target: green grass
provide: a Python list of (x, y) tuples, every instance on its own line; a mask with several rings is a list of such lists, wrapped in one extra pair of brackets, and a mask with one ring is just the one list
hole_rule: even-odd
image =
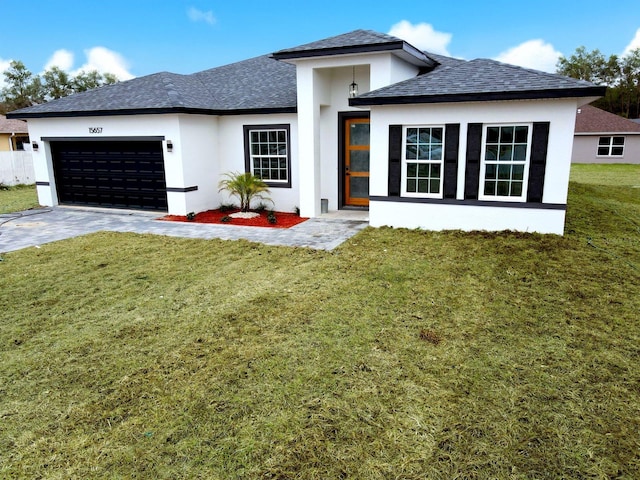
[(0, 214), (16, 212), (38, 207), (39, 205), (35, 185), (18, 185), (16, 186), (0, 188)]
[(640, 166), (636, 164), (573, 164), (571, 168), (571, 180), (577, 182), (598, 185), (627, 186), (634, 186), (640, 189)]
[(100, 233), (5, 255), (0, 267), (0, 478), (72, 478), (361, 479), (488, 478), (524, 479), (640, 478), (640, 188), (571, 183), (566, 237), (508, 233), (476, 233), (367, 229), (333, 252), (271, 247), (243, 242), (206, 241), (111, 233)]

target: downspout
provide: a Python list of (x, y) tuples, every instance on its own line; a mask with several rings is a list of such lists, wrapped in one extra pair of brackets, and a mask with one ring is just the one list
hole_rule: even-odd
[(10, 151), (13, 152), (13, 143), (12, 139), (16, 136), (15, 132), (12, 132), (9, 138), (9, 141)]

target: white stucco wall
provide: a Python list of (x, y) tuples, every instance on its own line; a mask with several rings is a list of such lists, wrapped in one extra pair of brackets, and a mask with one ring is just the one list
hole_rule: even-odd
[[(299, 203), (299, 176), (297, 157), (297, 123), (295, 114), (259, 115), (246, 115), (222, 117), (200, 115), (167, 114), (163, 115), (146, 115), (34, 119), (29, 121), (30, 136), (40, 144), (39, 151), (33, 153), (36, 182), (50, 182), (49, 186), (37, 186), (39, 200), (42, 205), (56, 205), (58, 201), (55, 186), (51, 153), (48, 143), (41, 138), (80, 138), (91, 140), (108, 137), (164, 137), (163, 150), (167, 188), (182, 188), (197, 187), (197, 190), (185, 192), (167, 192), (168, 210), (170, 214), (183, 215), (189, 212), (199, 212), (218, 207), (220, 203), (230, 201), (226, 195), (218, 192), (218, 182), (222, 173), (236, 171), (245, 171), (243, 125), (291, 123), (292, 188), (273, 188), (271, 196), (275, 203), (275, 209), (282, 211), (292, 211)], [(89, 134), (89, 127), (102, 127), (102, 134)], [(172, 153), (167, 151), (167, 139), (173, 143)]]
[[(548, 149), (543, 199), (543, 203), (566, 204), (575, 117), (576, 99), (557, 100), (513, 101), (371, 107), (371, 169), (370, 190), (371, 196), (388, 196), (388, 177), (389, 125), (443, 125), (449, 123), (460, 123), (460, 132), (457, 199), (462, 200), (464, 195), (467, 125), (473, 123), (511, 124), (515, 123), (550, 122)], [(564, 226), (564, 211), (523, 208), (516, 208), (389, 202), (372, 201), (370, 205), (370, 225), (432, 229), (493, 230), (512, 229), (562, 234)]]
[[(574, 139), (572, 159), (572, 163), (627, 163), (640, 164), (640, 134), (631, 135), (619, 134), (604, 134), (586, 135), (575, 135)], [(600, 136), (625, 136), (624, 154), (620, 157), (615, 157), (597, 156), (597, 150)]]
[(300, 206), (302, 216), (317, 216), (320, 212), (320, 198), (329, 199), (329, 210), (338, 209), (338, 158), (338, 112), (364, 111), (368, 110), (348, 107), (348, 88), (353, 79), (353, 67), (355, 66), (355, 80), (358, 85), (360, 94), (415, 76), (418, 72), (418, 68), (401, 60), (390, 53), (381, 53), (319, 57), (296, 60), (297, 74), (300, 175)]
[[(134, 115), (130, 116), (82, 117), (60, 118), (49, 118), (29, 119), (28, 126), (31, 140), (39, 143), (39, 149), (33, 153), (36, 182), (49, 182), (49, 186), (37, 185), (39, 201), (42, 205), (52, 206), (58, 204), (51, 152), (48, 142), (41, 141), (43, 137), (49, 137), (62, 139), (71, 137), (92, 140), (107, 137), (140, 137), (163, 136), (167, 139), (177, 142), (180, 137), (180, 125), (178, 115)], [(166, 182), (168, 187), (185, 187), (182, 165), (182, 156), (179, 149), (174, 147), (174, 151), (169, 154), (166, 149), (166, 142), (163, 142)], [(169, 213), (184, 214), (185, 206), (182, 194), (169, 194), (168, 199)], [(89, 134), (89, 127), (101, 127), (103, 131), (99, 134)]]
[[(248, 125), (267, 125), (290, 124), (291, 188), (271, 187), (269, 196), (273, 200), (276, 211), (290, 212), (300, 205), (299, 194), (300, 183), (299, 179), (300, 175), (298, 157), (298, 131), (296, 114), (271, 114), (269, 115), (244, 115), (219, 117), (218, 123), (217, 160), (218, 165), (216, 175), (216, 180), (212, 182), (217, 196), (217, 206), (221, 203), (238, 203), (237, 199), (231, 199), (223, 192), (217, 195), (219, 175), (232, 172), (244, 172), (245, 166), (243, 126)], [(270, 206), (269, 202), (264, 202)]]

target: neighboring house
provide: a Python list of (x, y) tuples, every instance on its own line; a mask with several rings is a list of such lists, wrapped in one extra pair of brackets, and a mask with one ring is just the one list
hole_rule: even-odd
[(7, 119), (5, 115), (0, 115), (0, 152), (7, 151), (25, 151), (24, 145), (29, 145), (29, 140), (27, 123), (25, 121), (13, 119)]
[(163, 72), (77, 94), (11, 113), (10, 117), (27, 119), (35, 153), (39, 200), (43, 205), (72, 204), (160, 210), (182, 215), (214, 208), (227, 199), (216, 188), (222, 173), (247, 170), (267, 180), (277, 210), (289, 211), (298, 206), (303, 216), (319, 217), (323, 198), (331, 209), (368, 208), (371, 225), (432, 229), (495, 230), (508, 229), (563, 234), (576, 108), (603, 95), (606, 88), (582, 81), (482, 59), (465, 61), (424, 52), (395, 37), (371, 31), (359, 30), (294, 48), (189, 75)]
[(584, 105), (577, 109), (572, 163), (640, 163), (640, 124), (611, 113), (589, 105)]
[(0, 115), (0, 184), (9, 185), (13, 185), (21, 183), (28, 184), (34, 183), (35, 178), (32, 155), (31, 157), (27, 123), (21, 120), (13, 119), (7, 119), (4, 115)]

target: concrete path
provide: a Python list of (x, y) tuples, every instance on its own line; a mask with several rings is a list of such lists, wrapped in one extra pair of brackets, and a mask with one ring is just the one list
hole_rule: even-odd
[(329, 216), (325, 218), (313, 218), (288, 229), (174, 222), (155, 220), (163, 214), (114, 210), (96, 210), (71, 207), (54, 207), (17, 213), (0, 215), (0, 254), (100, 231), (131, 232), (143, 234), (153, 234), (187, 238), (236, 240), (244, 239), (269, 245), (303, 247), (326, 250), (332, 250), (367, 226), (368, 222), (361, 219), (337, 218)]

